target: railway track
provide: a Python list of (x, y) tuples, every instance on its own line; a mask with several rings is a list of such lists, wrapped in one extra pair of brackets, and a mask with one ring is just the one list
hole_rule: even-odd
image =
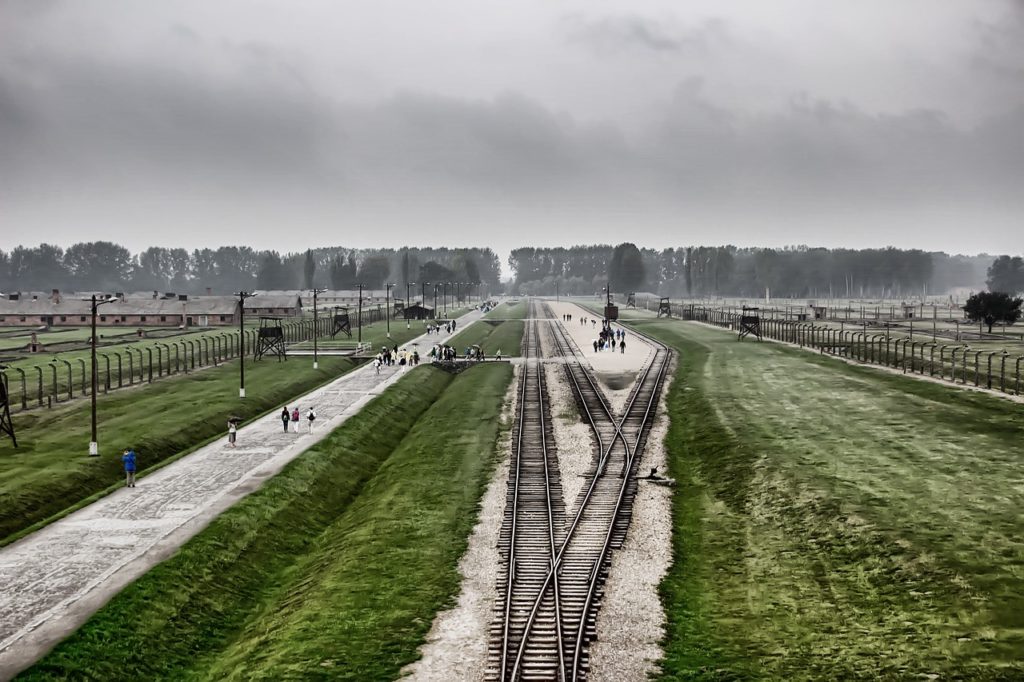
[[(577, 349), (559, 323), (545, 324), (553, 347), (564, 361), (565, 375), (585, 420), (590, 424), (595, 440), (594, 462), (587, 474), (587, 482), (559, 529), (553, 514), (547, 555), (534, 552), (534, 559), (505, 550), (516, 547), (522, 507), (507, 504), (502, 539), (502, 554), (506, 570), (499, 586), (506, 607), (493, 627), (488, 680), (584, 680), (589, 669), (588, 643), (596, 637), (596, 619), (613, 550), (622, 546), (629, 524), (637, 485), (635, 476), (667, 370), (669, 351), (655, 341), (656, 352), (638, 379), (621, 415), (614, 414), (593, 376), (581, 360)], [(534, 320), (537, 304), (532, 302), (526, 343), (538, 352), (538, 323)], [(527, 485), (528, 471), (516, 463), (515, 487)], [(538, 391), (543, 394), (543, 372), (536, 362)], [(526, 392), (530, 374), (525, 372), (520, 389)], [(521, 448), (524, 431), (521, 424), (516, 448)], [(500, 629), (505, 634), (499, 646), (494, 634)], [(519, 416), (529, 417), (521, 401)], [(541, 479), (535, 477), (530, 484), (538, 487)], [(514, 495), (511, 473), (509, 497)], [(520, 576), (525, 587), (519, 588)]]

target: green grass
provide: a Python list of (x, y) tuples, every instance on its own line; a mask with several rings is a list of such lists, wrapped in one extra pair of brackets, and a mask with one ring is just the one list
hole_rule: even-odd
[(454, 377), (432, 367), (419, 367), (370, 403), (360, 413), (214, 521), (173, 556), (124, 590), (80, 629), (22, 677), (26, 679), (142, 679), (245, 680), (311, 679), (392, 680), (404, 665), (414, 660), (436, 611), (452, 601), (460, 584), (457, 565), (475, 520), (478, 502), (495, 463), (499, 410), (512, 373), (508, 365), (484, 365)]
[(484, 318), (505, 319), (524, 319), (527, 314), (527, 300), (523, 299), (514, 304), (507, 302), (501, 303), (486, 314)]
[(56, 410), (31, 410), (13, 415), (20, 447), (14, 449), (7, 438), (0, 440), (0, 544), (119, 482), (121, 476), (120, 451), (127, 444), (136, 447), (143, 472), (223, 432), (228, 415), (252, 418), (357, 366), (351, 359), (335, 357), (322, 359), (319, 371), (305, 363), (264, 361), (246, 364), (246, 400), (238, 400), (238, 361), (155, 383), (98, 397), (99, 439), (102, 457), (93, 458), (86, 456), (90, 435), (90, 409), (88, 401), (80, 400)]
[(483, 319), (456, 335), (449, 343), (461, 356), (467, 347), (474, 345), (479, 345), (487, 357), (493, 357), (499, 349), (505, 357), (520, 354), (525, 326), (522, 320), (508, 320), (496, 321)]
[(665, 679), (912, 679), (929, 674), (958, 679), (1020, 679), (1024, 672), (1024, 544), (1020, 534), (1024, 489), (1022, 407), (999, 399), (849, 365), (774, 344), (738, 343), (732, 334), (678, 321), (637, 323), (680, 351), (678, 371), (668, 398), (670, 471), (679, 483), (674, 500), (674, 563), (661, 588), (668, 619), (663, 667)]

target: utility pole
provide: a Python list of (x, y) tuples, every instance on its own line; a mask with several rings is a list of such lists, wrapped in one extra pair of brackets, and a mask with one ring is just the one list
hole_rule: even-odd
[(427, 282), (421, 282), (421, 306), (425, 308), (425, 287), (431, 283)]
[(246, 397), (245, 390), (244, 367), (245, 353), (244, 309), (244, 300), (254, 295), (243, 290), (238, 292), (239, 300), (239, 321), (240, 343), (240, 374), (239, 397), (243, 399)]
[[(405, 303), (407, 310), (411, 304), (410, 297), (410, 285), (415, 285), (415, 282), (406, 282), (407, 294)], [(405, 314), (407, 325), (407, 330), (411, 329), (410, 328), (410, 321), (407, 312)]]
[(317, 339), (319, 330), (318, 329), (318, 309), (317, 304), (318, 298), (318, 294), (324, 292), (324, 289), (319, 289), (314, 287), (312, 290), (313, 295), (314, 319), (313, 337), (314, 353), (313, 369), (318, 369), (318, 343)]
[(386, 310), (387, 332), (387, 338), (391, 339), (390, 328), (390, 318), (392, 314), (392, 311), (390, 307), (390, 289), (396, 285), (392, 283), (385, 283), (386, 291)]
[(436, 320), (437, 297), (437, 293), (438, 285), (436, 282), (433, 286), (433, 299), (434, 315)]
[(357, 341), (361, 344), (361, 326), (362, 328), (361, 319), (362, 303), (363, 299), (362, 292), (365, 284), (359, 283), (356, 285), (358, 288), (358, 311), (357, 315), (358, 325), (358, 332)]
[(443, 305), (445, 317), (447, 317), (447, 309), (448, 305), (447, 292), (447, 286), (450, 284), (447, 281), (443, 283)]
[(109, 297), (105, 299), (97, 300), (95, 293), (91, 297), (91, 334), (90, 343), (91, 365), (91, 440), (89, 446), (89, 456), (99, 457), (97, 429), (97, 390), (96, 337), (97, 333), (96, 328), (98, 306), (111, 302), (116, 299)]

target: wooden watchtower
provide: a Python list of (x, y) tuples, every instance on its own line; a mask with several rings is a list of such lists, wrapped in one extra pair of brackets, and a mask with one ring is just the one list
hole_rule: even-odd
[(761, 324), (758, 307), (749, 308), (744, 305), (740, 319), (740, 327), (738, 337), (738, 341), (749, 335), (754, 335), (760, 342), (762, 339), (761, 328)]
[(279, 361), (287, 359), (283, 328), (281, 324), (281, 318), (261, 316), (254, 359), (259, 360), (269, 353), (277, 356)]
[(344, 332), (350, 339), (352, 335), (348, 308), (334, 307), (332, 338), (336, 337), (338, 333)]
[(627, 296), (626, 307), (629, 308), (635, 308), (635, 292), (630, 292)]
[(14, 447), (17, 447), (17, 443), (9, 406), (9, 393), (7, 383), (7, 375), (4, 373), (0, 373), (0, 433), (7, 434), (11, 439)]
[(660, 299), (658, 312), (657, 316), (658, 318), (665, 317), (672, 317), (672, 314), (669, 297), (661, 297)]

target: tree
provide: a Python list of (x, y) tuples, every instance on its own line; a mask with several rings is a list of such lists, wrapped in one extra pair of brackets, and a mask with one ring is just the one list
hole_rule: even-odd
[(268, 251), (263, 254), (257, 276), (257, 287), (263, 290), (278, 290), (287, 288), (285, 280), (286, 272), (279, 254), (275, 251)]
[(614, 248), (608, 267), (608, 275), (611, 285), (616, 289), (623, 292), (633, 292), (643, 284), (645, 279), (645, 269), (642, 255), (639, 249), (632, 243), (622, 243)]
[(305, 261), (303, 271), (303, 282), (304, 289), (312, 289), (314, 286), (314, 280), (316, 268), (316, 262), (311, 250), (307, 249), (305, 256)]
[(378, 255), (365, 258), (358, 270), (358, 281), (364, 284), (369, 289), (378, 289), (383, 288), (384, 283), (390, 273), (390, 263), (387, 257)]
[(964, 308), (969, 320), (976, 322), (984, 322), (988, 327), (989, 334), (997, 322), (1011, 325), (1020, 319), (1022, 313), (1021, 308), (1024, 299), (1002, 292), (980, 292), (972, 295), (967, 301)]
[(999, 291), (1013, 293), (1018, 293), (1024, 291), (1024, 260), (1020, 257), (1011, 257), (1006, 254), (995, 259), (987, 271), (987, 285), (990, 291)]

